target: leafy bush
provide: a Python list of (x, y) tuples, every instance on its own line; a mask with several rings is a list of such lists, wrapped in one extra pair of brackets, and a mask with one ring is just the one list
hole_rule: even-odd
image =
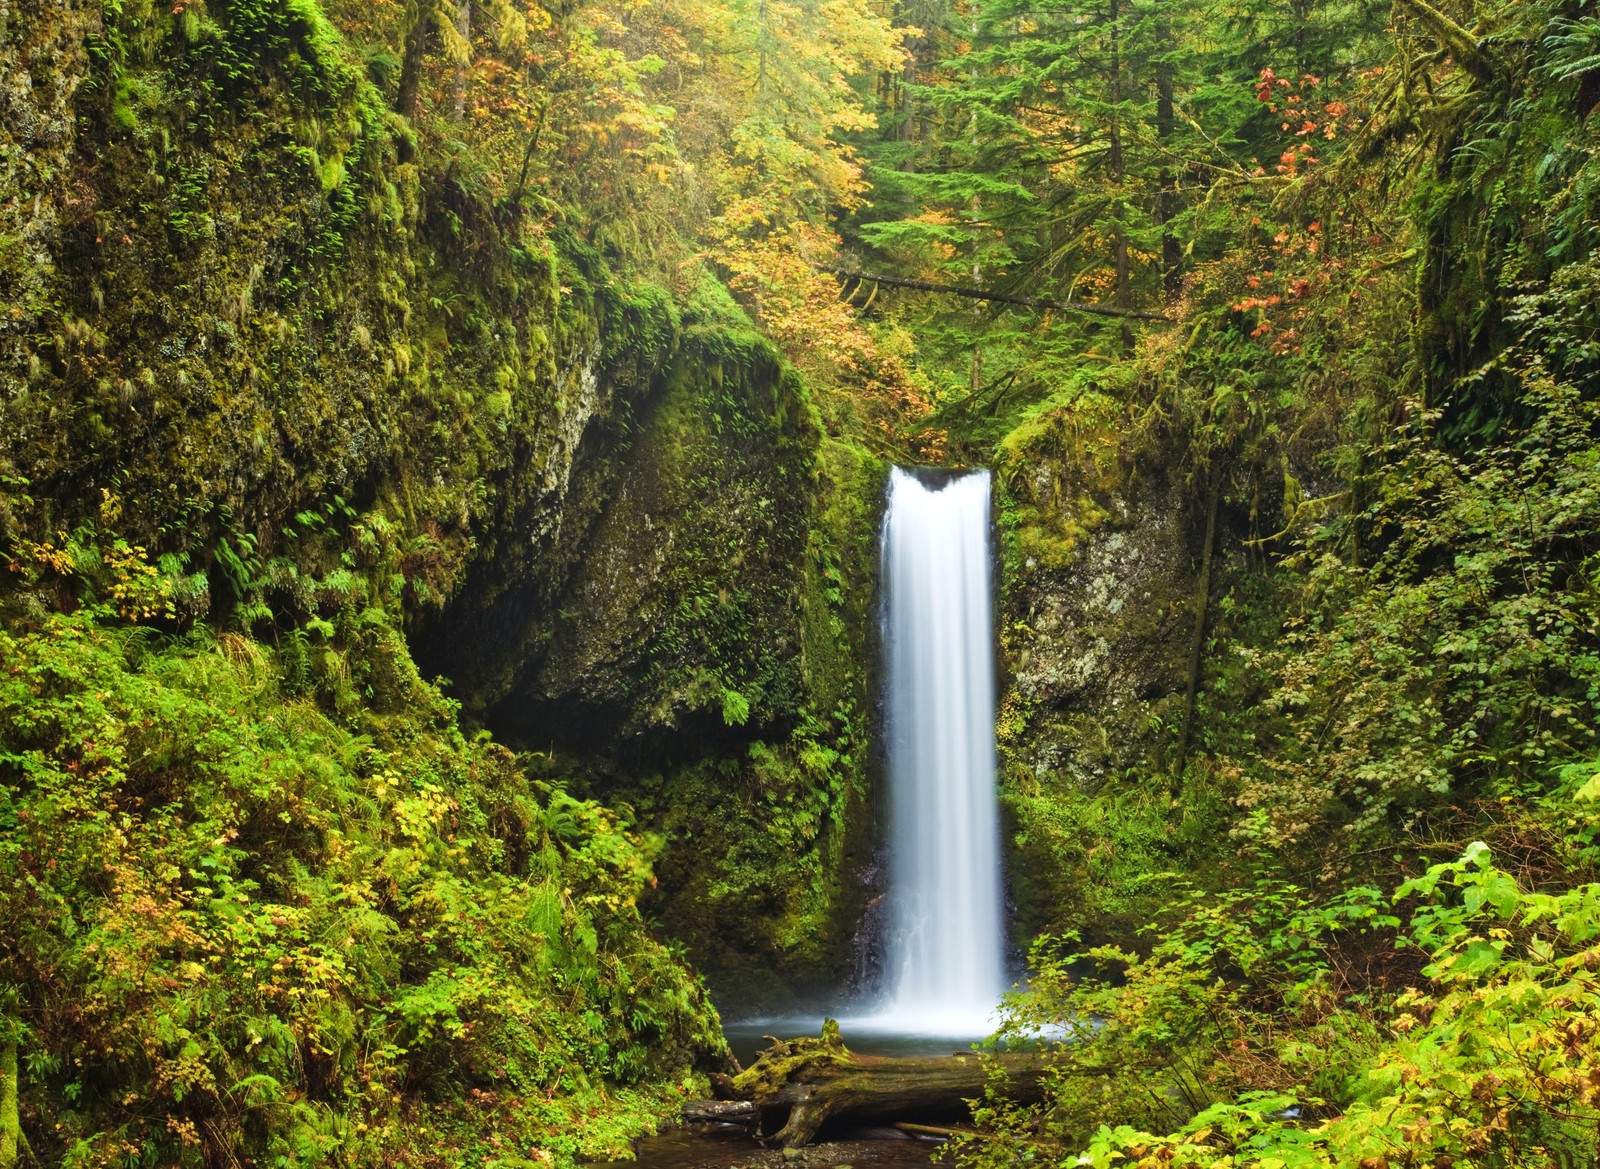
[(714, 1014), (694, 976), (646, 934), (633, 901), (650, 876), (650, 850), (611, 812), (526, 780), (504, 748), (461, 737), (452, 706), (421, 681), (380, 614), (370, 613), (344, 652), (385, 662), (352, 729), (284, 691), (280, 654), (244, 636), (200, 630), (175, 639), (116, 624), (96, 606), (0, 635), (0, 877), (0, 987), (22, 1042), (25, 1128), (44, 1159), (70, 1165), (226, 1163), (244, 1155), (268, 1164), (511, 1163), (613, 1149), (651, 1116), (655, 1092), (723, 1049)]
[(1600, 641), (1593, 615), (1594, 562), (1586, 540), (1600, 521), (1600, 474), (1592, 444), (1600, 407), (1532, 362), (1517, 372), (1524, 386), (1519, 403), (1525, 422), (1491, 447), (1462, 454), (1436, 440), (1438, 415), (1418, 412), (1416, 424), (1395, 441), (1362, 487), (1373, 500), (1363, 512), (1322, 525), (1289, 566), (1302, 569), (1300, 603), (1278, 645), (1248, 654), (1276, 683), (1266, 706), (1279, 717), (1266, 748), (1246, 763), (1241, 802), (1255, 813), (1244, 830), (1283, 846), (1341, 826), (1347, 841), (1382, 841), (1398, 830), (1424, 834), (1431, 819), (1456, 815), (1462, 801), (1496, 789), (1538, 784), (1551, 763), (1590, 751), (1600, 710)]
[[(1492, 863), (1488, 846), (1476, 841), (1457, 860), (1432, 866), (1385, 897), (1369, 886), (1356, 887), (1320, 904), (1276, 880), (1219, 897), (1195, 896), (1171, 933), (1145, 957), (1110, 947), (1067, 956), (1036, 946), (1040, 972), (1031, 993), (1012, 1003), (1010, 1036), (1065, 1035), (1044, 1106), (1031, 1109), (993, 1101), (984, 1118), (1010, 1139), (967, 1142), (962, 1159), (971, 1166), (1010, 1163), (1015, 1155), (1095, 1166), (1259, 1166), (1270, 1169), (1342, 1165), (1565, 1165), (1590, 1163), (1600, 1108), (1600, 883), (1541, 893)], [(1087, 962), (1116, 974), (1074, 978), (1074, 965)]]

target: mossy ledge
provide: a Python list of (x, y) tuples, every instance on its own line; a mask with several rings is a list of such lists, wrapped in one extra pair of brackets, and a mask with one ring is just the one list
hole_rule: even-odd
[(563, 515), (571, 553), (542, 559), (573, 568), (563, 580), (493, 562), (420, 641), (424, 658), (457, 678), (465, 701), (496, 733), (547, 766), (579, 770), (589, 778), (586, 792), (630, 808), (665, 841), (652, 908), (707, 975), (726, 1008), (742, 1011), (790, 1005), (797, 987), (836, 987), (850, 966), (852, 937), (866, 891), (859, 878), (871, 858), (872, 607), (884, 464), (853, 446), (823, 439), (804, 386), (758, 333), (734, 326), (726, 303), (717, 318), (690, 307), (681, 335), (626, 430), (591, 467)]

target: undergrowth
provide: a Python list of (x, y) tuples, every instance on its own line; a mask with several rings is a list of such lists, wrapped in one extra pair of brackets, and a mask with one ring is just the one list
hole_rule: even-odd
[(292, 686), (293, 652), (241, 633), (133, 624), (92, 595), (76, 610), (13, 621), (0, 636), (0, 925), (0, 1001), (23, 1062), (22, 1116), (36, 1156), (53, 1165), (268, 1164), (519, 1165), (618, 1152), (724, 1050), (715, 1015), (696, 978), (646, 931), (635, 905), (656, 848), (614, 812), (568, 796), (557, 782), (530, 782), (503, 747), (461, 735), (454, 706), (420, 678), (380, 609), (359, 613), (328, 651), (364, 667), (361, 701), (339, 714)]

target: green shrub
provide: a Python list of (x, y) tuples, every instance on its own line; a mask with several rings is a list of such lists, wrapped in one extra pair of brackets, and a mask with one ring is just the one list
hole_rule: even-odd
[(656, 1094), (723, 1050), (715, 1016), (694, 976), (646, 934), (633, 901), (650, 876), (650, 851), (615, 814), (525, 778), (502, 747), (461, 737), (452, 706), (421, 681), (380, 615), (369, 615), (347, 652), (387, 663), (366, 675), (374, 692), (350, 724), (284, 692), (285, 655), (242, 635), (199, 631), (174, 639), (115, 624), (92, 606), (0, 637), (0, 924), (0, 986), (22, 1036), (25, 1129), (39, 1155), (61, 1164), (212, 1164), (242, 1156), (273, 1164), (482, 1163), (483, 1158), (612, 1151), (653, 1116)]

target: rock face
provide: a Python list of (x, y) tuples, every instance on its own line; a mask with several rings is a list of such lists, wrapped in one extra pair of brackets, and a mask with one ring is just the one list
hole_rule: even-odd
[(1004, 673), (998, 716), (1003, 801), (1007, 815), (1015, 937), (1075, 929), (1111, 937), (1136, 916), (1139, 892), (1123, 884), (1123, 874), (1140, 866), (1155, 872), (1181, 864), (1187, 827), (1168, 823), (1172, 782), (1168, 774), (1183, 716), (1203, 518), (1185, 485), (1162, 477), (1160, 457), (1133, 457), (1115, 428), (1091, 429), (1064, 410), (1010, 439), (999, 457), (1000, 515), (1003, 541), (1001, 643)]
[(1131, 484), (1107, 500), (1094, 529), (1084, 535), (1070, 563), (1054, 570), (1024, 564), (1006, 598), (1006, 647), (1012, 682), (1006, 700), (1059, 727), (1058, 732), (1015, 740), (1009, 762), (1040, 777), (1052, 774), (1090, 792), (1120, 774), (1134, 756), (1162, 758), (1162, 742), (1150, 741), (1148, 719), (1172, 713), (1167, 709), (1185, 687), (1187, 638), (1192, 621), (1187, 611), (1196, 555), (1182, 500), (1165, 484)]
[(471, 559), (492, 554), (509, 511), (564, 496), (583, 434), (642, 383), (677, 327), (664, 297), (636, 295), (589, 263), (471, 205), (398, 153), (396, 132), (379, 94), (315, 9), (281, 11), (271, 38), (225, 14), (213, 38), (193, 45), (159, 22), (138, 34), (161, 42), (134, 52), (125, 31), (104, 28), (100, 7), (20, 0), (0, 45), (0, 156), (12, 197), (0, 202), (0, 282), (11, 310), (0, 323), (0, 465), (29, 480), (36, 507), (11, 521), (25, 531), (66, 529), (116, 493), (127, 534), (203, 566), (221, 538), (309, 568), (338, 554), (317, 523), (295, 521), (332, 501), (381, 516), (405, 550), (401, 582), (376, 581), (377, 598), (422, 613), (455, 592)]
[(112, 36), (101, 7), (68, 0), (12, 0), (0, 17), (0, 455), (0, 539), (47, 539), (90, 523), (142, 546), (185, 581), (179, 618), (245, 624), (270, 641), (318, 619), (318, 596), (332, 588), (403, 623), (423, 669), (450, 678), (467, 720), (561, 761), (551, 776), (626, 803), (665, 837), (658, 911), (721, 985), (777, 1001), (790, 983), (830, 979), (845, 966), (857, 895), (852, 866), (868, 852), (869, 615), (882, 467), (861, 451), (824, 441), (804, 388), (716, 283), (671, 296), (567, 237), (471, 190), (411, 151), (366, 70), (314, 7), (266, 4), (267, 34), (224, 5), (196, 42), (165, 20)]
[(564, 744), (593, 739), (609, 754), (627, 756), (655, 740), (693, 726), (709, 738), (745, 727), (783, 727), (806, 698), (798, 671), (801, 631), (800, 583), (813, 503), (817, 434), (802, 387), (753, 334), (746, 350), (718, 355), (694, 334), (663, 370), (629, 437), (629, 446), (566, 584), (511, 689), (492, 709), (495, 724), (533, 734), (548, 726)]

